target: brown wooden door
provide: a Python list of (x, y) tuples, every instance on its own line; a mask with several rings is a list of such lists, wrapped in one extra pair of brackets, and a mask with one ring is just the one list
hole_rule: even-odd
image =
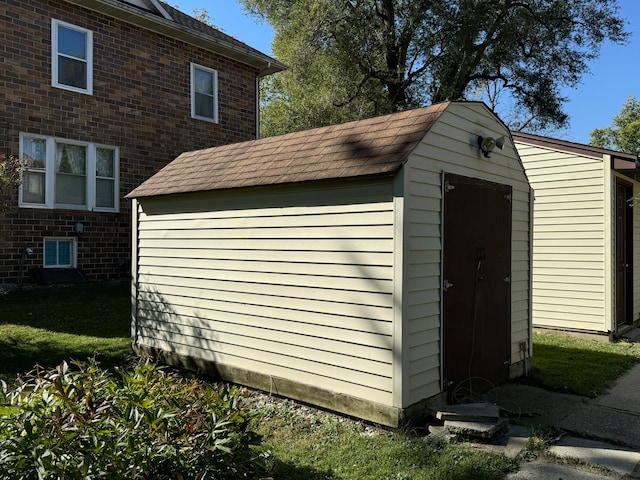
[(443, 367), (445, 386), (451, 389), (471, 381), (475, 388), (504, 382), (508, 379), (510, 355), (511, 317), (511, 186), (450, 174), (445, 175), (443, 259)]
[(632, 276), (631, 263), (632, 256), (631, 252), (632, 244), (632, 240), (630, 237), (632, 230), (631, 220), (632, 222), (631, 207), (627, 201), (632, 197), (632, 185), (617, 179), (616, 184), (616, 220), (615, 243), (616, 248), (615, 255), (615, 300), (616, 326), (619, 327), (623, 325), (632, 323), (632, 306), (629, 304), (632, 299)]

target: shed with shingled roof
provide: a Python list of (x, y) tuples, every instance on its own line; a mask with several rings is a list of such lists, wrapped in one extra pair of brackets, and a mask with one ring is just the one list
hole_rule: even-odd
[(464, 397), (527, 372), (531, 362), (530, 273), (531, 189), (507, 127), (481, 102), (448, 102), (406, 112), (182, 154), (128, 195), (133, 202), (133, 342), (135, 351), (149, 353), (167, 363), (199, 369), (232, 381), (394, 427), (425, 414), (427, 404)]

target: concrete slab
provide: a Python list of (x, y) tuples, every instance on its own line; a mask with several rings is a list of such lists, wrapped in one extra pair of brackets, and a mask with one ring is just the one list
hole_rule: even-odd
[(536, 387), (518, 384), (506, 384), (496, 388), (494, 393), (497, 397), (497, 402), (503, 413), (507, 413), (514, 422), (527, 425), (556, 425), (589, 401), (586, 397), (549, 391)]
[(506, 480), (539, 480), (543, 479), (580, 480), (611, 480), (612, 477), (604, 474), (596, 474), (566, 465), (536, 461), (522, 464), (519, 471), (511, 473), (506, 476)]
[(508, 436), (507, 442), (502, 453), (509, 458), (515, 458), (521, 453), (527, 444), (532, 432), (531, 428), (514, 425), (509, 425), (507, 434)]
[(439, 409), (436, 413), (436, 418), (440, 420), (475, 421), (497, 421), (500, 416), (500, 410), (497, 405), (489, 403), (471, 403), (473, 404), (447, 405)]
[(640, 453), (630, 449), (602, 442), (571, 436), (566, 436), (548, 449), (550, 453), (559, 457), (577, 459), (587, 464), (600, 465), (624, 475), (632, 475), (640, 462)]
[(468, 438), (467, 441), (461, 442), (469, 448), (486, 452), (498, 455), (503, 455), (512, 458), (516, 458), (523, 450), (526, 446), (532, 431), (529, 427), (514, 425), (510, 425), (490, 439), (479, 441), (474, 441)]
[(635, 328), (622, 335), (622, 338), (627, 341), (632, 342), (640, 342), (640, 328)]
[(453, 434), (446, 430), (444, 426), (433, 425), (429, 425), (428, 428), (429, 435), (424, 439), (431, 440), (440, 441), (446, 443), (455, 443), (459, 442), (459, 438), (457, 435)]
[(446, 420), (444, 423), (444, 429), (453, 434), (485, 438), (491, 438), (493, 435), (507, 427), (509, 421), (506, 419), (502, 419), (494, 422), (474, 422), (464, 421)]
[(640, 415), (606, 407), (593, 403), (584, 405), (557, 423), (557, 427), (576, 434), (620, 444), (640, 450)]
[(640, 364), (637, 364), (621, 377), (616, 382), (612, 388), (606, 393), (599, 396), (590, 403), (635, 413), (640, 415)]

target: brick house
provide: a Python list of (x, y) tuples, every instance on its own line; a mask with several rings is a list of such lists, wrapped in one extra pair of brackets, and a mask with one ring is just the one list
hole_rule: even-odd
[(281, 63), (157, 0), (6, 0), (0, 4), (0, 109), (0, 153), (11, 152), (30, 162), (19, 191), (11, 192), (14, 211), (0, 215), (0, 283), (24, 282), (30, 273), (48, 274), (80, 271), (88, 279), (109, 279), (126, 273), (130, 255), (131, 205), (122, 197), (182, 152), (254, 139), (258, 136), (258, 79), (285, 68)]

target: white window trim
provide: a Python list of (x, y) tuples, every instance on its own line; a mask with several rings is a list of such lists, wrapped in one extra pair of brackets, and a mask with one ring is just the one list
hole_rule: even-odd
[[(58, 20), (52, 18), (51, 46), (52, 44), (52, 86), (59, 88), (89, 95), (93, 95), (93, 32), (89, 30)], [(86, 34), (87, 43), (86, 47), (87, 53), (87, 89), (80, 88), (64, 84), (58, 83), (58, 26), (62, 26), (69, 29), (78, 31)]]
[[(87, 199), (91, 198), (92, 210), (100, 212), (119, 212), (119, 183), (120, 171), (119, 167), (120, 163), (119, 158), (119, 148), (112, 146), (101, 144), (91, 144), (90, 152), (91, 152), (88, 168), (89, 167), (93, 177), (91, 182), (88, 177), (87, 194)], [(97, 156), (96, 152), (98, 148), (113, 150), (114, 152), (114, 207), (112, 208), (96, 206), (97, 202), (96, 196), (97, 194), (97, 190), (96, 186), (98, 177), (97, 172)]]
[[(218, 74), (217, 70), (193, 63), (191, 63), (190, 66), (191, 90), (191, 117), (195, 119), (206, 121), (213, 123), (219, 123), (219, 119), (218, 84)], [(213, 74), (214, 94), (213, 118), (196, 115), (196, 107), (195, 98), (196, 94), (195, 87), (195, 73), (196, 69), (202, 70)]]
[[(119, 213), (119, 148), (112, 146), (45, 136), (25, 133), (20, 133), (20, 158), (26, 158), (23, 151), (24, 137), (46, 139), (45, 176), (45, 204), (33, 203), (23, 202), (23, 185), (19, 189), (19, 207), (47, 209), (64, 209)], [(77, 205), (59, 204), (55, 203), (55, 159), (56, 143), (62, 143), (83, 146), (87, 148), (86, 186), (86, 205), (82, 206)], [(101, 148), (114, 150), (114, 208), (96, 207), (96, 181), (97, 177), (96, 164), (96, 148)]]
[[(43, 268), (49, 269), (60, 268), (77, 268), (77, 239), (74, 237), (44, 237), (42, 242), (43, 254), (42, 262)], [(67, 265), (46, 265), (46, 241), (65, 242), (71, 242), (71, 247), (70, 258), (71, 264)]]

